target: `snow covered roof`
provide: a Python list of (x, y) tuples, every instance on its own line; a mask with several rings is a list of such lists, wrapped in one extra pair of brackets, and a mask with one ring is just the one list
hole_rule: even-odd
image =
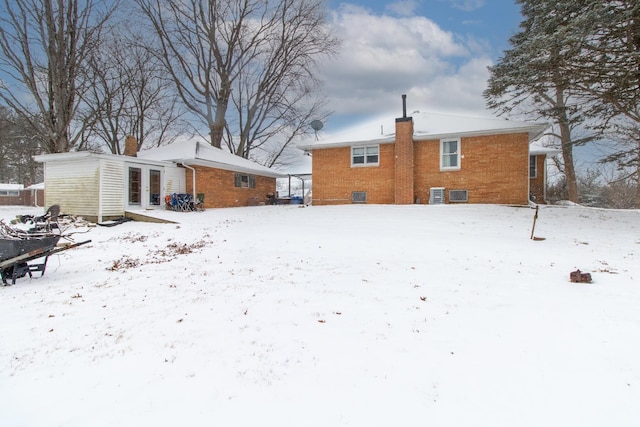
[(189, 165), (193, 165), (202, 166), (247, 173), (271, 177), (285, 177), (287, 175), (231, 153), (225, 150), (216, 148), (206, 143), (192, 140), (177, 142), (167, 145), (138, 152), (137, 156), (144, 159), (168, 161)]
[(529, 154), (533, 155), (542, 155), (553, 156), (559, 154), (561, 150), (554, 148), (541, 145), (538, 141), (536, 141), (530, 144)]
[(22, 184), (4, 183), (0, 183), (0, 190), (8, 190), (10, 191), (21, 190), (24, 188)]
[(55, 153), (37, 155), (33, 157), (36, 162), (62, 162), (77, 161), (85, 159), (108, 159), (106, 160), (116, 159), (129, 162), (129, 163), (148, 164), (163, 166), (171, 165), (170, 162), (154, 160), (128, 156), (91, 152), (92, 151), (81, 151), (77, 152)]
[[(414, 140), (428, 140), (449, 137), (458, 137), (503, 134), (516, 132), (521, 133), (528, 133), (530, 141), (536, 139), (550, 126), (546, 123), (526, 122), (513, 121), (491, 117), (479, 117), (455, 115), (422, 111), (415, 111), (410, 115), (414, 120)], [(369, 142), (384, 143), (393, 143), (395, 139), (395, 116), (389, 115), (373, 119), (313, 142), (298, 147), (304, 150), (354, 145), (352, 143), (365, 143)]]
[(544, 135), (539, 138), (531, 143), (530, 144), (530, 154), (535, 155), (542, 155), (553, 156), (561, 153), (561, 150), (554, 147), (557, 146), (557, 142), (556, 138), (550, 135)]

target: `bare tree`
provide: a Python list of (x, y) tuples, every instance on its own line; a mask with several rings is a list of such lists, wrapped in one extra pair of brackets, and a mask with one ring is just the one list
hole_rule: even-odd
[[(238, 140), (230, 139), (232, 151), (246, 158), (254, 148), (264, 148), (269, 145), (267, 165), (271, 166), (295, 137), (310, 130), (309, 123), (315, 119), (324, 119), (328, 114), (324, 109), (325, 101), (319, 94), (320, 85), (314, 74), (316, 62), (320, 57), (332, 54), (338, 46), (338, 41), (319, 29), (324, 28), (324, 16), (321, 2), (313, 1), (281, 0), (273, 13), (275, 20), (256, 59), (245, 63), (242, 72), (236, 82), (232, 97), (236, 113), (237, 127), (230, 126), (230, 132), (236, 132)], [(276, 145), (267, 143), (276, 140)]]
[[(204, 121), (208, 127), (211, 145), (221, 148), (224, 137), (229, 150), (247, 158), (255, 140), (272, 135), (278, 127), (298, 127), (291, 119), (296, 117), (298, 122), (305, 116), (295, 110), (302, 110), (303, 102), (316, 82), (312, 80), (314, 60), (322, 55), (331, 54), (338, 44), (325, 25), (321, 0), (283, 0), (266, 2), (262, 0), (136, 0), (158, 36), (160, 55), (176, 85), (182, 100), (189, 110)], [(238, 143), (233, 140), (234, 135), (240, 138)], [(307, 101), (306, 105), (321, 105)]]
[(95, 47), (112, 12), (117, 5), (117, 0), (106, 2), (95, 0), (5, 0), (0, 6), (0, 70), (4, 79), (0, 87), (0, 98), (26, 120), (31, 127), (44, 135), (46, 139), (45, 149), (50, 153), (70, 151), (77, 145), (84, 125), (75, 121), (81, 104), (81, 96), (87, 88), (87, 81), (84, 74), (83, 65)]
[(133, 135), (138, 141), (138, 150), (145, 146), (158, 146), (173, 141), (183, 130), (176, 98), (171, 81), (163, 77), (163, 69), (149, 49), (141, 44), (141, 35), (118, 33), (104, 39), (100, 49), (96, 49), (88, 62), (88, 69), (93, 82), (83, 98), (87, 106), (86, 117), (90, 124), (89, 133), (103, 142), (112, 154), (122, 154), (124, 150), (123, 143), (127, 135)]

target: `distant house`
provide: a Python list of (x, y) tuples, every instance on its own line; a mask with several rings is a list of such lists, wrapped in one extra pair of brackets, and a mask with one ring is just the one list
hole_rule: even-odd
[(204, 143), (189, 141), (169, 145), (135, 153), (135, 149), (127, 149), (128, 155), (117, 155), (88, 152), (74, 152), (34, 156), (35, 160), (44, 163), (45, 185), (45, 206), (60, 204), (62, 213), (82, 216), (93, 221), (99, 221), (126, 216), (126, 212), (149, 209), (166, 209), (165, 197), (174, 193), (187, 193), (204, 198), (204, 208), (243, 206), (259, 203), (266, 200), (267, 194), (276, 192), (276, 177), (287, 176)]
[(313, 205), (322, 205), (352, 203), (401, 204), (479, 203), (527, 205), (531, 197), (540, 203), (545, 201), (546, 173), (546, 157), (556, 152), (530, 146), (548, 128), (547, 124), (508, 121), (499, 119), (456, 116), (416, 111), (408, 118), (405, 111), (401, 118), (388, 117), (371, 121), (326, 140), (316, 141), (299, 147), (312, 155), (313, 193)]
[(0, 183), (0, 205), (13, 205), (36, 206), (43, 206), (44, 202), (44, 185), (43, 183), (31, 185), (26, 188), (21, 184), (10, 184)]
[(21, 197), (24, 186), (20, 184), (0, 183), (0, 205), (22, 205), (22, 197)]

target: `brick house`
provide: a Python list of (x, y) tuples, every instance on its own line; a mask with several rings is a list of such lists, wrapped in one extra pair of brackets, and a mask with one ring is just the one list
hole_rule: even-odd
[(138, 152), (137, 157), (143, 159), (168, 161), (183, 167), (185, 172), (185, 193), (204, 196), (204, 208), (238, 207), (259, 204), (266, 201), (268, 193), (276, 194), (276, 179), (289, 176), (274, 170), (210, 145), (194, 141), (185, 141)]
[(528, 205), (531, 196), (539, 203), (545, 201), (546, 173), (546, 158), (556, 152), (539, 147), (534, 149), (531, 143), (548, 128), (547, 124), (509, 121), (491, 118), (463, 117), (415, 111), (409, 118), (404, 107), (403, 117), (395, 119), (385, 118), (369, 122), (327, 140), (318, 141), (299, 147), (312, 155), (313, 189), (313, 205), (356, 203), (388, 204), (439, 203), (478, 203)]
[(87, 152), (77, 152), (37, 155), (34, 160), (44, 163), (45, 187), (45, 207), (58, 203), (63, 214), (79, 215), (96, 222), (127, 216), (128, 212), (166, 208), (165, 197), (174, 193), (187, 193), (204, 198), (204, 208), (233, 207), (251, 205), (266, 201), (268, 193), (276, 193), (276, 178), (288, 176), (276, 171), (207, 144), (191, 141), (181, 142), (136, 153), (136, 140), (128, 139), (125, 155), (118, 155)]
[(36, 207), (43, 206), (44, 202), (44, 185), (43, 183), (31, 185), (25, 188), (22, 184), (8, 184), (0, 183), (0, 206), (5, 205), (13, 205), (34, 206)]

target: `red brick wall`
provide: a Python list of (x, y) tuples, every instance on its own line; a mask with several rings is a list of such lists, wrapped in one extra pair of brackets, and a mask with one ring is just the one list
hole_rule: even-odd
[[(211, 208), (236, 207), (252, 205), (256, 203), (265, 202), (268, 193), (275, 193), (276, 189), (276, 179), (274, 178), (259, 176), (255, 175), (256, 183), (256, 188), (239, 188), (235, 187), (235, 172), (219, 169), (206, 168), (195, 166), (196, 172), (196, 192), (205, 194), (204, 208)], [(192, 194), (192, 170), (186, 169), (186, 191)]]
[(428, 203), (431, 187), (444, 187), (446, 202), (449, 203), (449, 190), (468, 190), (468, 203), (511, 204), (526, 205), (528, 202), (528, 170), (529, 162), (527, 134), (509, 134), (507, 135), (498, 135), (462, 138), (460, 143), (461, 157), (460, 161), (461, 169), (454, 171), (440, 171), (440, 140), (415, 142), (415, 182), (416, 196), (420, 198), (422, 203)]
[(347, 147), (313, 150), (312, 159), (313, 187), (313, 203), (319, 205), (351, 203), (351, 192), (356, 191), (367, 191), (367, 203), (380, 204), (393, 204), (395, 199), (394, 192), (394, 144), (380, 144), (379, 149), (379, 166), (351, 167), (351, 148)]
[[(448, 204), (448, 190), (468, 190), (469, 203), (513, 204), (524, 205), (528, 203), (529, 184), (528, 173), (528, 134), (510, 134), (478, 137), (461, 138), (461, 169), (457, 171), (440, 171), (440, 140), (414, 142), (414, 195), (423, 203), (428, 203), (430, 187), (444, 187)], [(318, 205), (351, 203), (351, 191), (367, 191), (367, 203), (378, 204), (395, 204), (395, 168), (394, 164), (395, 144), (380, 144), (380, 165), (376, 167), (351, 167), (351, 147), (320, 149), (313, 150), (313, 203)]]
[(33, 206), (37, 206), (44, 207), (44, 190), (40, 189), (35, 190), (27, 189), (22, 189), (19, 196), (0, 196), (0, 205), (12, 205)]

